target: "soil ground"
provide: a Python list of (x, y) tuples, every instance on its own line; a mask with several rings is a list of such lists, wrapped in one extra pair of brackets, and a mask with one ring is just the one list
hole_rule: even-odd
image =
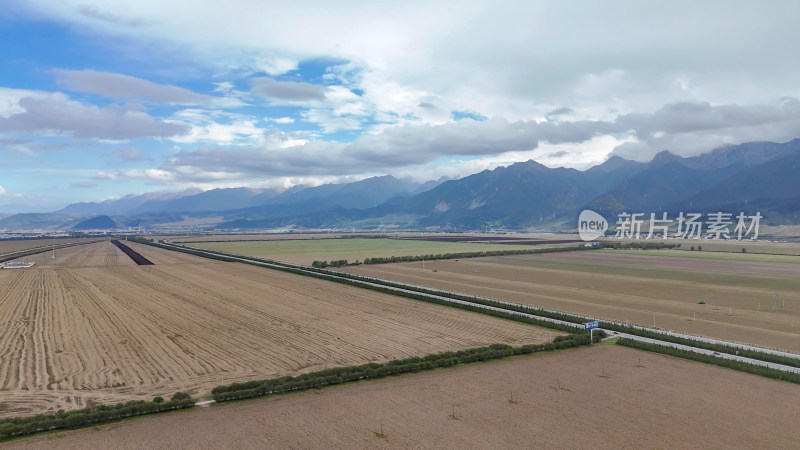
[(544, 342), (557, 333), (524, 324), (324, 281), (242, 264), (221, 262), (132, 243), (131, 247), (156, 265), (138, 266), (108, 241), (57, 251), (56, 263), (26, 269), (0, 270), (0, 404), (0, 418), (83, 407), (93, 403), (112, 403), (132, 399), (150, 400), (157, 395), (168, 397), (176, 391), (187, 391), (196, 396), (206, 396), (212, 387), (233, 382), (295, 374), (334, 366), (353, 365), (500, 343), (515, 345)]
[(98, 243), (82, 245), (49, 251), (34, 255), (18, 258), (13, 261), (26, 261), (36, 263), (36, 267), (45, 267), (54, 268), (63, 267), (70, 268), (89, 267), (130, 266), (136, 264), (127, 255), (109, 241), (103, 241)]
[(57, 239), (33, 239), (11, 240), (0, 240), (0, 254), (6, 253), (38, 247), (76, 242), (81, 242), (86, 241), (97, 240), (97, 238), (61, 238)]
[(6, 444), (10, 448), (139, 448), (146, 449), (210, 448), (566, 448), (796, 448), (800, 438), (796, 420), (800, 413), (800, 386), (706, 365), (611, 345), (602, 345), (547, 354), (540, 354), (335, 387), (327, 389), (223, 405), (18, 440)]
[[(800, 265), (791, 263), (719, 260), (636, 254), (582, 252), (433, 261), (395, 264), (364, 265), (343, 269), (351, 272), (506, 300), (595, 317), (749, 344), (800, 352)], [(778, 306), (773, 312), (773, 297), (776, 293)]]

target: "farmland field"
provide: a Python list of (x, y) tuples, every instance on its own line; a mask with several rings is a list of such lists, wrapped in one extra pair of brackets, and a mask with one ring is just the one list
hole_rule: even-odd
[[(790, 254), (738, 253), (721, 250), (719, 251), (689, 251), (676, 249), (674, 250), (663, 249), (655, 250), (624, 250), (604, 249), (597, 252), (620, 254), (632, 254), (643, 255), (666, 256), (675, 256), (683, 258), (718, 259), (737, 261), (772, 262), (793, 263), (800, 263), (800, 256)], [(708, 250), (706, 245), (704, 249)]]
[[(424, 268), (420, 262), (349, 267), (351, 272), (506, 300), (591, 316), (751, 344), (800, 352), (800, 264), (755, 261), (689, 258), (655, 255), (637, 252), (611, 253), (584, 251), (541, 255), (522, 255), (427, 262)], [(774, 294), (778, 294), (776, 311), (772, 311)]]
[(276, 397), (212, 407), (14, 441), (7, 444), (9, 448), (227, 448), (233, 446), (249, 448), (598, 448), (795, 448), (800, 437), (795, 418), (800, 417), (799, 386), (724, 369), (608, 344), (554, 353), (525, 356)]
[(220, 262), (131, 243), (131, 247), (156, 265), (138, 266), (108, 241), (57, 251), (56, 265), (37, 266), (31, 269), (0, 270), (0, 418), (133, 399), (151, 399), (155, 395), (168, 396), (180, 389), (201, 396), (218, 384), (306, 372), (332, 366), (352, 365), (499, 343), (518, 345), (548, 341), (549, 331), (511, 321), (242, 264)]
[(514, 245), (459, 242), (436, 242), (400, 239), (316, 239), (294, 240), (248, 241), (189, 243), (194, 247), (278, 260), (309, 265), (315, 260), (335, 260), (346, 259), (352, 261), (375, 257), (400, 256), (414, 256), (418, 255), (501, 250), (532, 249), (531, 245)]
[(0, 240), (0, 255), (11, 252), (39, 247), (64, 244), (68, 243), (85, 242), (95, 240), (98, 238), (60, 238), (58, 239), (33, 239), (11, 240)]
[(85, 267), (127, 265), (136, 265), (131, 259), (109, 241), (107, 240), (98, 243), (75, 246), (23, 257), (15, 259), (14, 261), (23, 261), (34, 262), (39, 267)]

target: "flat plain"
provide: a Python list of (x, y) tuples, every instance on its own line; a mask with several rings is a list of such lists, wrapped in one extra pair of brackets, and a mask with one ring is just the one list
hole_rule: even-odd
[(743, 255), (739, 260), (725, 259), (681, 258), (675, 251), (659, 257), (657, 252), (628, 251), (622, 252), (579, 251), (575, 252), (535, 255), (520, 255), (469, 259), (429, 261), (423, 266), (421, 262), (356, 266), (345, 269), (351, 272), (506, 300), (595, 317), (774, 348), (800, 352), (800, 264), (753, 260), (752, 255)]
[(83, 242), (94, 240), (97, 238), (59, 238), (57, 239), (24, 239), (4, 240), (0, 240), (0, 255), (11, 252), (39, 247), (43, 247), (68, 243)]
[(532, 249), (531, 245), (496, 244), (467, 242), (440, 242), (400, 239), (375, 239), (349, 238), (347, 239), (306, 239), (284, 240), (209, 242), (195, 242), (186, 244), (199, 248), (278, 260), (309, 265), (315, 260), (328, 261), (346, 259), (352, 262), (374, 257), (401, 256), (415, 256), (419, 255), (506, 250)]
[(177, 391), (187, 391), (196, 396), (207, 395), (212, 387), (227, 383), (302, 373), (327, 367), (360, 364), (499, 343), (515, 345), (545, 342), (552, 336), (548, 330), (478, 314), (242, 264), (220, 262), (132, 243), (128, 244), (155, 264), (137, 267), (113, 245), (106, 241), (57, 251), (55, 259), (30, 269), (0, 270), (0, 417), (12, 417), (135, 399), (151, 400), (156, 395), (167, 397)]
[(346, 448), (796, 448), (800, 434), (795, 422), (800, 413), (800, 386), (711, 366), (612, 345), (599, 346), (513, 358), (257, 400), (222, 405), (18, 440), (5, 444), (10, 448), (164, 448)]

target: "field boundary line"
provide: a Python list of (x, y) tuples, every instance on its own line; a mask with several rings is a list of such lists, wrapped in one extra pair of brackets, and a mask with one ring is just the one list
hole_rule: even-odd
[(6, 262), (18, 258), (42, 253), (56, 249), (60, 249), (82, 245), (92, 244), (104, 241), (105, 239), (98, 239), (98, 240), (83, 242), (75, 242), (44, 246), (27, 249), (19, 250), (2, 254), (0, 254), (0, 263)]
[[(377, 278), (333, 271), (296, 264), (209, 250), (167, 242), (138, 241), (146, 244), (214, 259), (221, 259), (234, 262), (241, 262), (350, 284), (377, 290), (387, 289), (404, 296), (414, 298), (419, 295), (451, 304), (459, 304), (485, 310), (496, 311), (569, 327), (583, 327), (583, 323), (597, 320), (595, 318), (491, 298), (475, 296)], [(696, 336), (606, 320), (600, 320), (600, 328), (610, 331), (622, 332), (637, 338), (658, 340), (666, 343), (679, 344), (705, 351), (710, 350), (738, 356), (742, 352), (748, 353), (746, 357), (782, 366), (800, 367), (800, 354), (793, 353), (705, 337)]]

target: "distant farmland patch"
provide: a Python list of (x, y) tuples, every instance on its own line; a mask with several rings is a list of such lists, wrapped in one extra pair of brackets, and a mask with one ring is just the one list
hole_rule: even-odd
[(595, 250), (574, 252), (477, 258), (466, 260), (445, 260), (394, 264), (368, 265), (346, 268), (349, 272), (464, 293), (489, 297), (604, 319), (751, 344), (800, 352), (800, 264), (760, 261), (656, 256), (669, 250), (608, 252)]
[[(789, 254), (769, 254), (725, 251), (727, 250), (708, 251), (707, 245), (699, 244), (693, 247), (697, 250), (693, 251), (686, 249), (678, 249), (670, 250), (666, 249), (654, 250), (616, 250), (608, 249), (598, 250), (601, 252), (628, 255), (644, 255), (668, 257), (671, 256), (682, 258), (694, 258), (739, 261), (762, 262), (793, 263), (800, 263), (800, 256)], [(697, 249), (700, 246), (702, 250)]]
[(187, 244), (199, 248), (310, 265), (314, 261), (328, 261), (345, 259), (351, 262), (368, 258), (471, 252), (520, 250), (533, 249), (530, 245), (495, 244), (462, 242), (439, 242), (399, 239), (357, 239), (320, 239), (216, 242), (194, 242)]

